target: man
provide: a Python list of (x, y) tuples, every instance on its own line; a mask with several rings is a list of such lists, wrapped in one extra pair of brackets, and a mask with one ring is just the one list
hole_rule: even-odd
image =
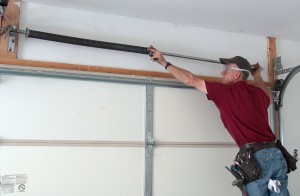
[[(287, 164), (280, 150), (276, 147), (275, 140), (276, 139), (268, 123), (268, 108), (272, 101), (272, 96), (268, 88), (265, 84), (261, 76), (261, 68), (257, 63), (257, 68), (253, 72), (251, 66), (247, 60), (242, 57), (238, 56), (228, 59), (220, 58), (220, 62), (224, 65), (224, 69), (221, 74), (222, 76), (222, 83), (210, 82), (201, 79), (190, 72), (180, 68), (166, 61), (161, 52), (151, 46), (148, 50), (151, 55), (151, 60), (155, 61), (161, 65), (173, 75), (178, 80), (207, 94), (208, 99), (214, 102), (220, 113), (222, 122), (240, 149), (240, 152), (251, 148), (255, 160), (261, 172), (259, 179), (244, 184), (243, 187), (249, 196), (265, 196), (269, 195), (284, 196), (290, 196), (287, 187), (288, 182), (287, 171)], [(254, 79), (255, 85), (249, 85), (246, 82), (250, 72)]]

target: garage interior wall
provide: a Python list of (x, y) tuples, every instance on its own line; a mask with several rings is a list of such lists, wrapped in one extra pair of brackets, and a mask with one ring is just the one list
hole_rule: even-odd
[[(54, 144), (0, 145), (0, 175), (26, 174), (28, 178), (27, 188), (25, 192), (8, 193), (12, 195), (69, 195), (78, 196), (82, 195), (139, 196), (144, 194), (144, 163), (145, 150), (144, 146), (119, 147), (97, 146), (92, 141), (114, 141), (143, 143), (145, 139), (146, 107), (146, 85), (140, 85), (33, 77), (1, 75), (0, 86), (0, 115), (1, 119), (0, 132), (0, 140), (6, 140), (57, 141), (55, 140), (74, 141), (73, 145)], [(258, 62), (264, 67), (263, 78), (267, 82), (267, 38), (240, 34), (236, 32), (226, 32), (124, 17), (22, 2), (20, 21), (20, 29), (29, 29), (89, 39), (142, 46), (153, 45), (159, 49), (167, 52), (214, 59), (239, 55), (246, 57), (252, 63)], [(239, 189), (231, 186), (233, 178), (223, 167), (231, 163), (237, 150), (233, 145), (228, 147), (222, 145), (185, 147), (175, 146), (155, 146), (153, 153), (153, 196), (211, 195), (240, 195)], [(156, 142), (234, 143), (220, 121), (218, 112), (212, 102), (207, 101), (206, 96), (195, 90), (187, 88), (155, 87), (153, 95), (153, 135)], [(33, 39), (27, 39), (22, 35), (19, 35), (18, 58), (23, 59), (121, 68), (165, 72), (163, 68), (144, 55), (78, 46)], [(286, 94), (290, 101), (284, 100), (285, 131), (286, 145), (290, 152), (294, 148), (299, 149), (296, 121), (299, 111), (296, 98), (300, 96), (296, 86), (300, 77), (296, 77)], [(172, 57), (166, 57), (170, 62), (200, 75), (218, 76), (223, 66)], [(277, 55), (282, 57), (284, 68), (299, 65), (300, 59), (297, 53), (300, 48), (300, 43), (277, 40)], [(300, 175), (298, 170), (290, 175), (290, 194), (295, 195), (300, 194), (300, 189), (296, 185)], [(92, 145), (81, 145), (85, 143)]]

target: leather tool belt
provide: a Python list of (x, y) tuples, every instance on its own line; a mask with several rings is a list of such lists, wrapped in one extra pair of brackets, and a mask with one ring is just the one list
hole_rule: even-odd
[(255, 143), (248, 143), (241, 147), (239, 153), (240, 154), (244, 153), (248, 151), (251, 151), (253, 154), (258, 151), (263, 149), (270, 148), (276, 148), (278, 147), (275, 141), (271, 141), (273, 142), (269, 142)]

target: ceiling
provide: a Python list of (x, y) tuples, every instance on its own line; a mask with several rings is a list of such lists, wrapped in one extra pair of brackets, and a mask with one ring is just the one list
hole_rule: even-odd
[(281, 39), (300, 42), (300, 11), (299, 13), (300, 4), (300, 0), (87, 0), (24, 0), (22, 1), (70, 8), (123, 16), (145, 19), (149, 20), (166, 22), (181, 25), (196, 26), (204, 28), (254, 35), (266, 37), (271, 36), (277, 39)]

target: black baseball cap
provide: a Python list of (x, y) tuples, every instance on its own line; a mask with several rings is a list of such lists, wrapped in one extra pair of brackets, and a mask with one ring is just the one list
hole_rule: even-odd
[(240, 69), (249, 70), (247, 71), (243, 71), (244, 75), (245, 73), (246, 79), (249, 75), (249, 72), (251, 72), (251, 66), (247, 59), (244, 58), (240, 56), (234, 56), (236, 57), (228, 58), (221, 58), (219, 59), (222, 64), (229, 64), (233, 63), (237, 65)]

